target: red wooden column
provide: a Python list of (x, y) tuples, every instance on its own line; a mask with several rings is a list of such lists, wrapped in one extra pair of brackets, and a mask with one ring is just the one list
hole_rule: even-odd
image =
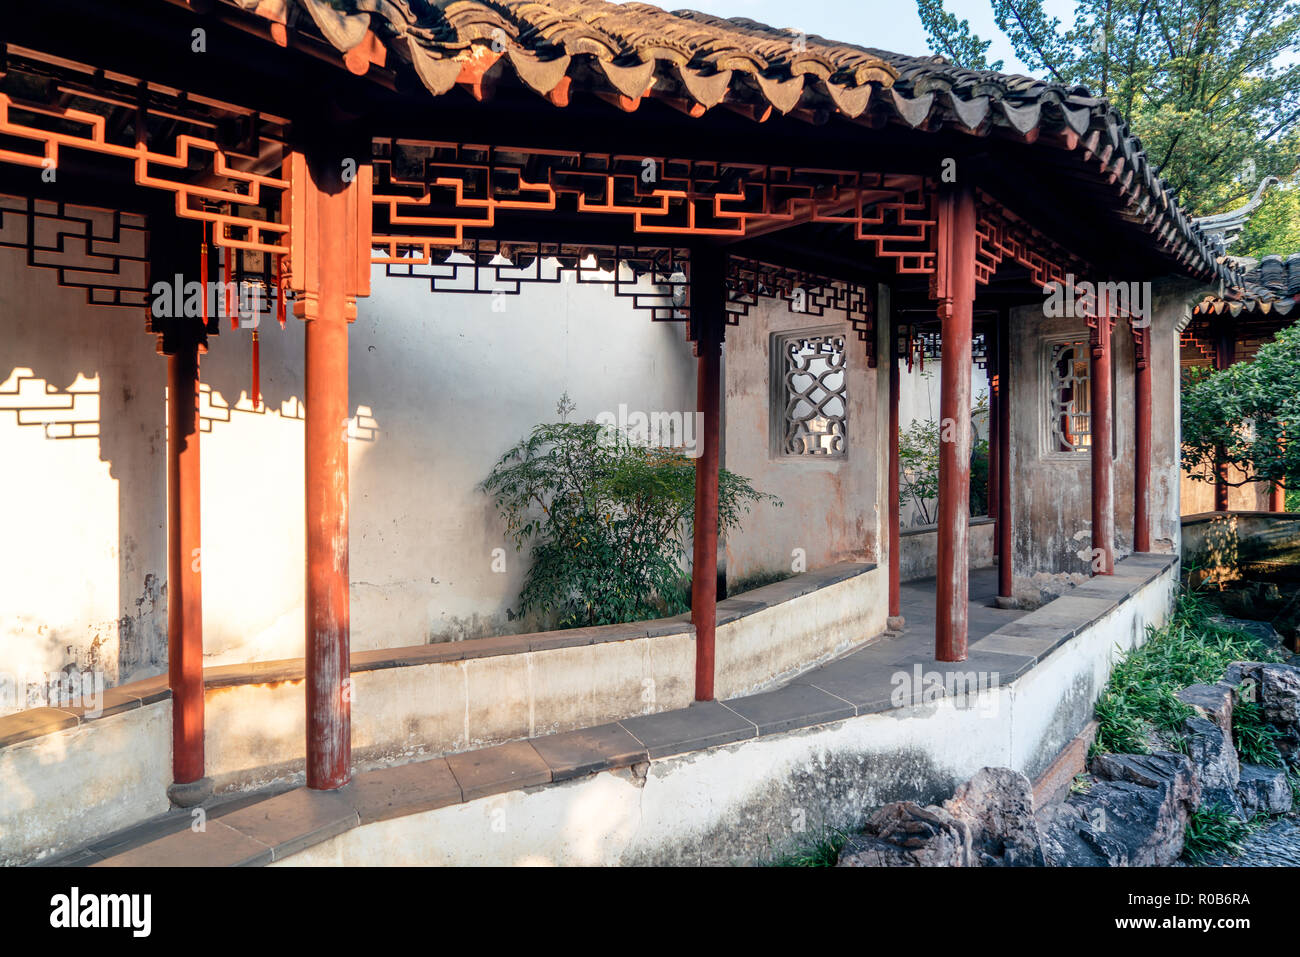
[(937, 264), (934, 290), (942, 325), (938, 523), (937, 535), (936, 660), (961, 662), (967, 658), (969, 496), (971, 440), (971, 376), (976, 244), (976, 208), (974, 190), (967, 185), (940, 193), (937, 233)]
[(885, 357), (889, 370), (887, 511), (888, 547), (888, 628), (900, 632), (905, 625), (901, 610), (901, 584), (900, 565), (901, 557), (899, 429), (900, 371), (897, 350), (898, 333), (897, 325), (891, 317), (888, 351)]
[(1093, 572), (1110, 576), (1114, 571), (1113, 423), (1111, 378), (1113, 321), (1110, 313), (1111, 305), (1104, 296), (1098, 296), (1096, 315), (1090, 322), (1091, 435), (1091, 505)]
[(1135, 330), (1135, 406), (1134, 535), (1134, 551), (1149, 552), (1151, 548), (1150, 504), (1152, 403), (1151, 330), (1149, 326)]
[(987, 514), (994, 522), (993, 554), (997, 556), (1000, 546), (1000, 537), (998, 533), (1000, 517), (1000, 499), (999, 484), (1001, 480), (999, 444), (1002, 439), (1000, 427), (1001, 382), (997, 371), (996, 358), (998, 343), (996, 332), (990, 331), (986, 347), (988, 351), (987, 365), (994, 370), (990, 383), (988, 432), (989, 438), (989, 448), (987, 497)]
[(1010, 369), (1010, 318), (1007, 310), (1001, 310), (998, 321), (997, 350), (997, 366), (999, 382), (999, 406), (998, 411), (1000, 440), (998, 449), (999, 469), (1001, 478), (998, 489), (999, 505), (997, 532), (999, 553), (998, 596), (1004, 605), (1012, 606), (1013, 573), (1010, 447), (1011, 443), (1011, 409), (1009, 373)]
[[(1234, 330), (1228, 323), (1223, 323), (1216, 341), (1215, 370), (1225, 370), (1234, 364), (1236, 347)], [(1228, 468), (1226, 464), (1218, 465), (1215, 486), (1215, 511), (1226, 512), (1229, 506), (1229, 487), (1226, 482)]]
[(201, 541), (201, 499), (199, 389), (199, 329), (163, 337), (167, 354), (168, 388), (167, 392), (168, 656), (169, 686), (172, 694), (173, 782), (168, 792), (172, 802), (185, 808), (199, 803), (211, 793), (211, 782), (205, 777)]
[(695, 503), (694, 509), (691, 618), (696, 630), (696, 700), (707, 701), (714, 699), (718, 529), (718, 493), (720, 453), (721, 353), (725, 327), (725, 254), (713, 249), (698, 248), (691, 251), (689, 300), (691, 305), (691, 331), (697, 357), (697, 405), (702, 421), (701, 453), (696, 460)]
[(345, 159), (323, 150), (309, 158), (299, 151), (291, 155), (291, 242), (290, 285), (295, 290), (294, 314), (305, 320), (306, 706), (307, 785), (315, 789), (338, 789), (350, 779), (350, 643), (347, 419), (349, 415), (347, 327), (356, 315), (356, 297), (369, 293), (370, 166), (353, 164), (356, 176), (344, 180)]

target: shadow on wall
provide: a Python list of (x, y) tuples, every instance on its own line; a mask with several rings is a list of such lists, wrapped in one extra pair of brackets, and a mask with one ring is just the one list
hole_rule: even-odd
[[(422, 283), (379, 278), (350, 333), (350, 419), (352, 634), (356, 651), (529, 630), (529, 623), (511, 619), (527, 559), (511, 547), (489, 498), (476, 488), (502, 453), (542, 421), (553, 421), (557, 398), (566, 390), (578, 406), (574, 419), (629, 408), (686, 412), (694, 406), (694, 364), (681, 325), (656, 322), (609, 295), (608, 287), (562, 283), (508, 299), (502, 311), (491, 297), (430, 293)], [(159, 674), (166, 666), (166, 359), (157, 355), (139, 307), (88, 306), (84, 290), (60, 288), (55, 271), (27, 267), (21, 249), (0, 249), (0, 340), (7, 346), (0, 377), (0, 457), (21, 466), (3, 472), (4, 528), (22, 545), (0, 560), (0, 671), (37, 680), (68, 665), (103, 670), (109, 685)], [(251, 400), (251, 331), (224, 326), (201, 361), (202, 470), (205, 663), (210, 665), (300, 656), (303, 652), (303, 323), (292, 318), (282, 331), (272, 319), (259, 328), (261, 403)]]

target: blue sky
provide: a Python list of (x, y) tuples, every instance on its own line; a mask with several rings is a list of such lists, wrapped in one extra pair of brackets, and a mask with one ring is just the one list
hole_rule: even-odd
[[(668, 9), (688, 8), (726, 17), (743, 16), (778, 27), (788, 27), (840, 40), (913, 55), (924, 54), (930, 50), (913, 0), (734, 0), (649, 0)], [(946, 8), (959, 19), (968, 19), (974, 31), (984, 39), (994, 41), (989, 53), (990, 60), (1004, 59), (1007, 72), (1028, 72), (994, 25), (988, 0), (946, 0)], [(1045, 9), (1066, 24), (1073, 23), (1074, 0), (1046, 0)]]

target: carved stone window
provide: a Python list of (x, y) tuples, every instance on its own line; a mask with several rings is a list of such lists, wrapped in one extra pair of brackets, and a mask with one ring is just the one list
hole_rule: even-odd
[(1076, 340), (1048, 343), (1049, 352), (1046, 367), (1048, 452), (1069, 453), (1086, 452), (1091, 448), (1092, 424), (1092, 411), (1089, 346), (1086, 337)]
[(775, 450), (778, 456), (836, 458), (846, 454), (847, 384), (846, 365), (847, 357), (845, 336), (834, 329), (808, 331), (792, 334), (778, 334), (773, 337), (773, 435)]

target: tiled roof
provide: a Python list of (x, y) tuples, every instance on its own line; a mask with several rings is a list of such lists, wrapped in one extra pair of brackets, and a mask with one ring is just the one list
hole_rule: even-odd
[(1300, 262), (1300, 252), (1284, 257), (1272, 254), (1259, 260), (1248, 258), (1229, 259), (1229, 264), (1241, 271), (1241, 282), (1221, 296), (1208, 296), (1197, 306), (1197, 311), (1205, 313), (1239, 315), (1243, 312), (1263, 312), (1286, 316), (1295, 310), (1300, 318)]
[(1121, 214), (1194, 274), (1234, 282), (1236, 277), (1222, 262), (1221, 240), (1203, 233), (1165, 188), (1124, 118), (1105, 100), (1090, 96), (1086, 88), (1044, 82), (1029, 77), (963, 69), (938, 56), (912, 57), (775, 28), (743, 18), (724, 19), (689, 10), (669, 12), (645, 3), (616, 4), (590, 0), (226, 0), (270, 20), (307, 25), (304, 10), (326, 40), (345, 53), (382, 42), (385, 52), (410, 63), (431, 94), (440, 95), (491, 69), (511, 71), (521, 84), (561, 106), (575, 89), (615, 98), (631, 109), (645, 96), (662, 99), (698, 116), (722, 104), (765, 119), (772, 111), (822, 120), (832, 115), (875, 123), (888, 122), (932, 132), (949, 127), (985, 135), (993, 129), (1030, 143), (1046, 132), (1054, 145), (1078, 152), (1099, 182), (1113, 187)]

